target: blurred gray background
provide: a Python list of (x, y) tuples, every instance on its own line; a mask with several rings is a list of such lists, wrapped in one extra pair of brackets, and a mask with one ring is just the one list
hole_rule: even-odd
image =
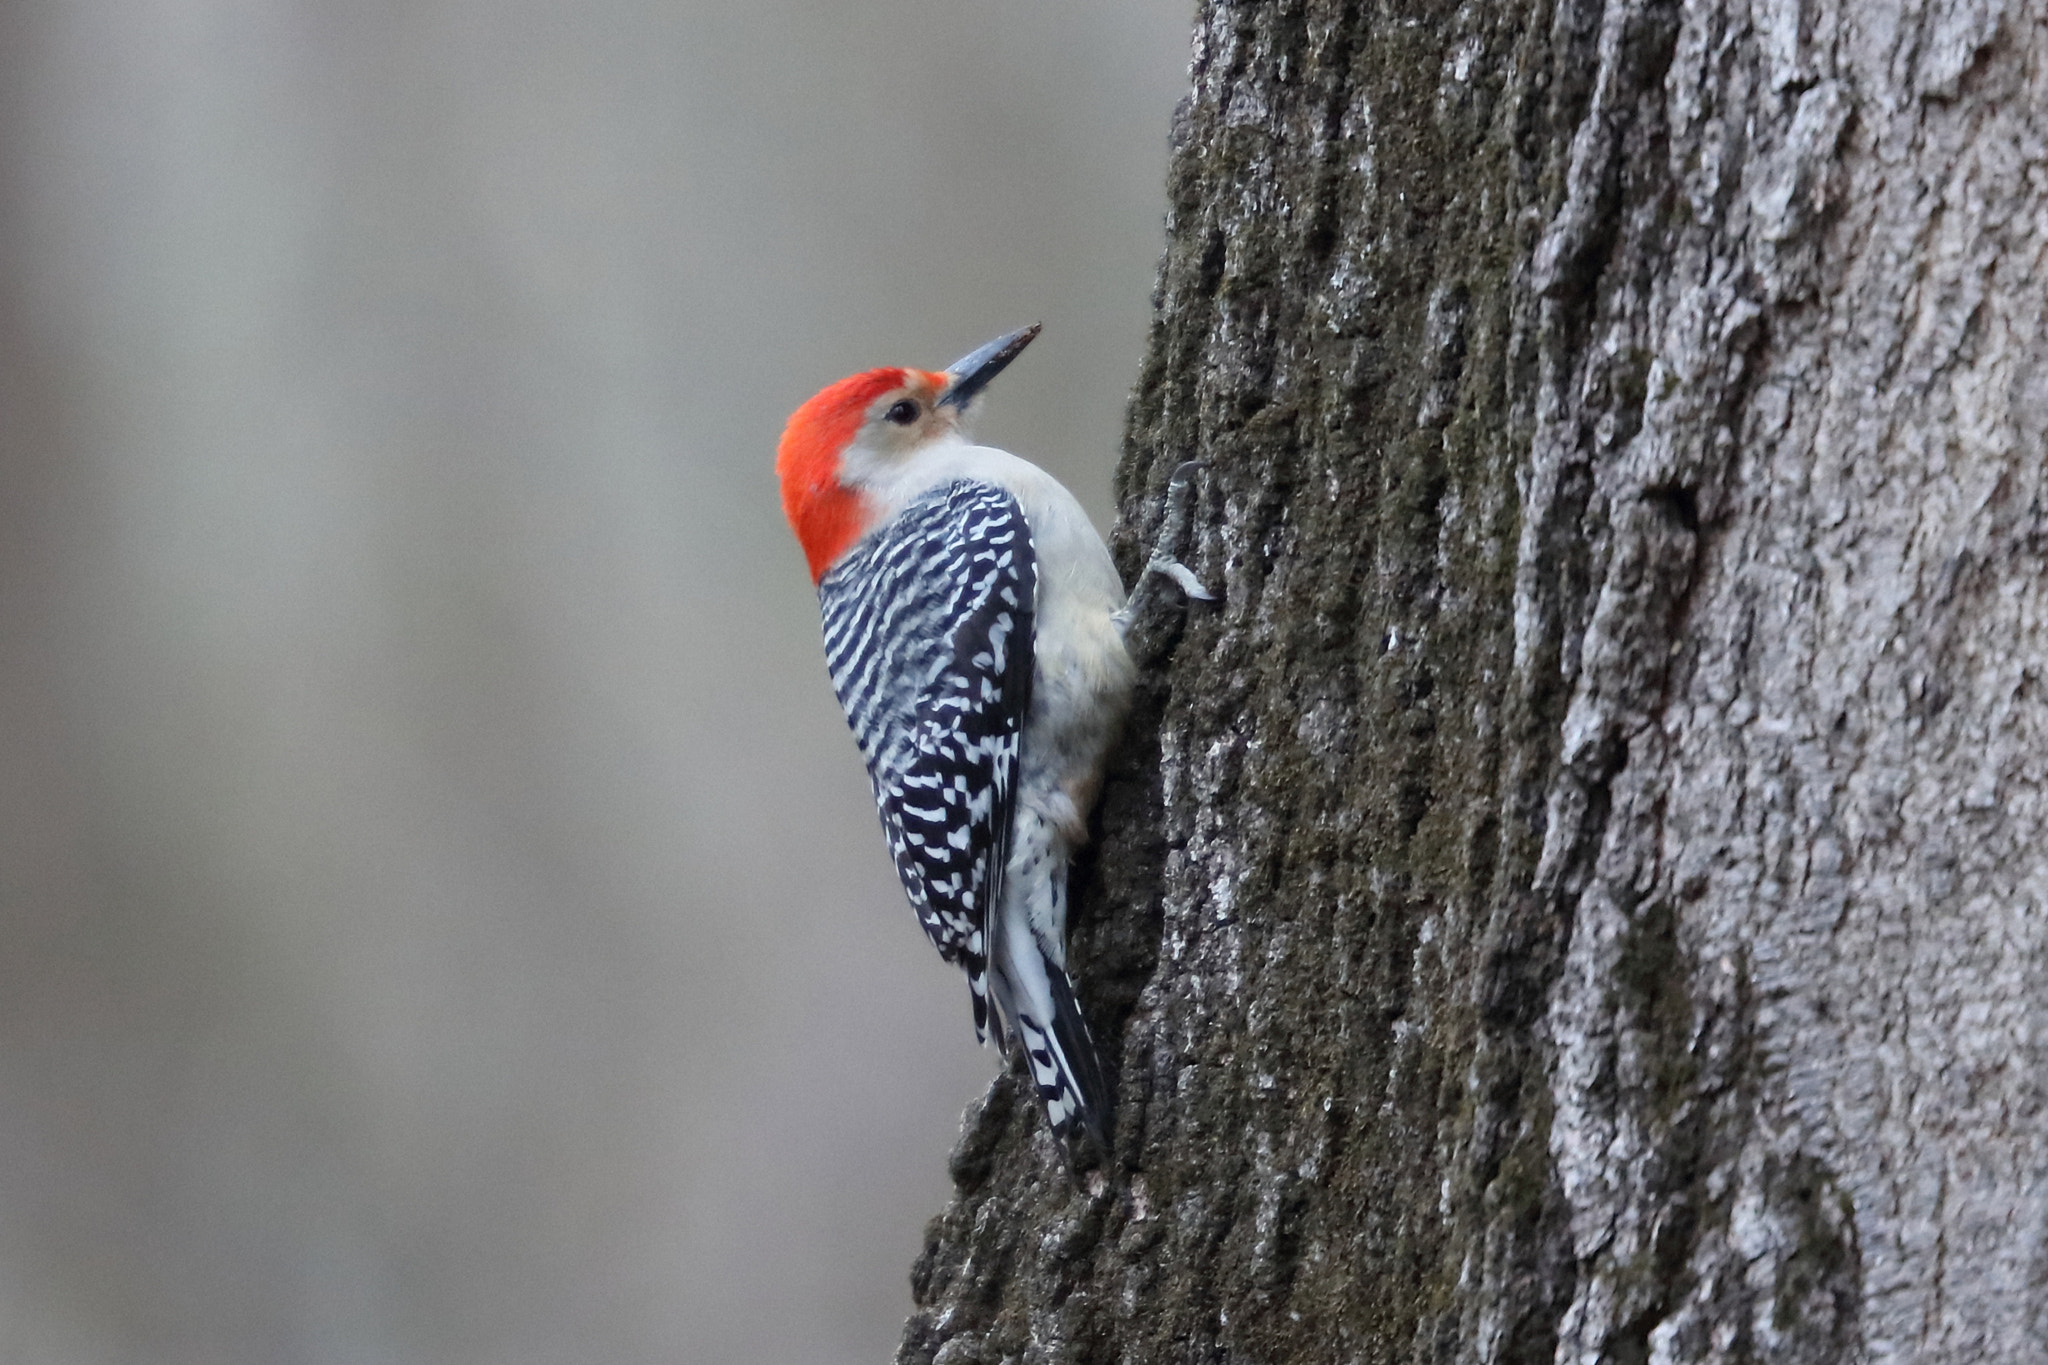
[(988, 0), (506, 1), (71, 0), (0, 7), (0, 1362), (851, 1362), (883, 1359), (895, 1342), (923, 1220), (940, 1205), (959, 1113), (997, 1064), (973, 1045), (965, 985), (928, 950), (892, 879), (857, 757), (823, 677), (812, 592), (775, 500), (772, 453), (785, 413), (825, 381), (881, 362), (938, 366), (1004, 329), (1042, 319), (1046, 335), (993, 389), (983, 434), (1048, 463), (1105, 523), (1124, 400), (1138, 366), (1161, 227), (1167, 122), (1183, 85), (1189, 1)]

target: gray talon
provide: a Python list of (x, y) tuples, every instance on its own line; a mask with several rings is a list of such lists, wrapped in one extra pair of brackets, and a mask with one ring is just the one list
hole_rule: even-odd
[(1202, 601), (1216, 601), (1215, 595), (1205, 588), (1193, 572), (1178, 561), (1169, 560), (1164, 562), (1155, 561), (1148, 566), (1148, 572), (1163, 574), (1178, 584), (1189, 598)]
[(1156, 577), (1170, 579), (1191, 600), (1212, 601), (1218, 600), (1179, 559), (1179, 551), (1186, 539), (1191, 508), (1194, 476), (1203, 468), (1200, 460), (1188, 460), (1178, 465), (1169, 477), (1160, 532), (1152, 553), (1125, 607), (1115, 618), (1120, 630), (1126, 631), (1149, 603)]

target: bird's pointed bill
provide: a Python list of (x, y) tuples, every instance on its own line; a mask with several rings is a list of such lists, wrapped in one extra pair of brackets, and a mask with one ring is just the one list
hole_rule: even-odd
[(997, 374), (1001, 372), (1040, 332), (1041, 324), (1034, 324), (997, 338), (950, 365), (946, 371), (951, 381), (945, 393), (939, 400), (940, 405), (965, 408)]

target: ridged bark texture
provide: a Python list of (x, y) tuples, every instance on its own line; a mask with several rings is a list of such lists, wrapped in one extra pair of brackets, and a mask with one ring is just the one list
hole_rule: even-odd
[(2048, 801), (2048, 451), (2048, 18), (2038, 0), (1560, 0), (1556, 3), (1212, 3), (1198, 17), (1191, 97), (1175, 117), (1169, 244), (1121, 477), (1124, 566), (1135, 570), (1175, 463), (1205, 460), (1194, 567), (1224, 598), (1148, 624), (1162, 642), (1082, 872), (1072, 957), (1121, 1086), (1114, 1155), (1072, 1180), (1011, 1078), (969, 1114), (953, 1170), (958, 1189), (917, 1266), (901, 1362), (1938, 1361), (2048, 1359)]

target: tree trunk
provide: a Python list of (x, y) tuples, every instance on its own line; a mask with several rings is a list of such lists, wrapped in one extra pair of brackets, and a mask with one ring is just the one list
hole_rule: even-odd
[(2044, 413), (2048, 413), (2048, 23), (2040, 0), (1689, 0), (1209, 4), (1198, 19), (1191, 96), (1176, 118), (1168, 249), (1120, 482), (1128, 572), (1176, 462), (1206, 460), (1192, 564), (1225, 600), (1172, 611), (1080, 877), (1072, 958), (1121, 1087), (1113, 1156), (1072, 1181), (1023, 1088), (1006, 1076), (969, 1116), (953, 1168), (958, 1197), (930, 1228), (902, 1362), (1939, 1361), (2048, 1359), (2048, 1125), (2043, 1122), (2048, 892)]

